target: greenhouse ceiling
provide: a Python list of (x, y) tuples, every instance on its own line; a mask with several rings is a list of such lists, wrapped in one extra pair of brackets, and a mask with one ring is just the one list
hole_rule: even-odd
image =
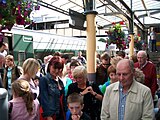
[[(112, 25), (114, 23), (118, 23), (121, 21), (128, 22), (128, 20), (132, 19), (131, 14), (131, 12), (135, 15), (133, 16), (134, 20), (134, 25), (135, 25), (142, 29), (147, 28), (151, 26), (160, 26), (160, 0), (95, 0), (96, 10), (98, 13), (96, 17), (96, 23), (98, 28), (101, 29), (106, 29)], [(70, 18), (69, 13), (69, 9), (71, 9), (80, 13), (84, 13), (83, 0), (38, 0), (38, 5), (40, 6), (40, 10), (34, 10), (31, 15), (32, 19), (36, 22), (43, 22), (56, 21), (67, 20)]]

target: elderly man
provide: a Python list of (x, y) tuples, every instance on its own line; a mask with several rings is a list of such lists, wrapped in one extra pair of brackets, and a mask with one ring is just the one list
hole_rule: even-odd
[(103, 100), (102, 104), (101, 115), (101, 120), (152, 120), (154, 116), (153, 109), (153, 102), (151, 92), (149, 88), (138, 82), (134, 80), (134, 63), (128, 59), (124, 59), (120, 61), (119, 61), (116, 68), (116, 72), (119, 82), (114, 83), (107, 87), (106, 90)]
[(147, 53), (144, 51), (139, 51), (137, 54), (137, 56), (138, 62), (137, 62), (134, 64), (135, 68), (138, 68), (142, 70), (145, 76), (144, 85), (145, 85), (150, 88), (152, 93), (152, 97), (154, 98), (155, 93), (158, 88), (157, 80), (156, 69), (155, 65), (151, 62), (149, 61), (147, 61)]

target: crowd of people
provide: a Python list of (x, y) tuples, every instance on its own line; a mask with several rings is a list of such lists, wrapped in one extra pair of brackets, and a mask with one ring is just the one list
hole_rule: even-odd
[(14, 56), (10, 55), (3, 56), (5, 55), (0, 54), (0, 67), (1, 73), (0, 78), (0, 87), (5, 88), (8, 92), (8, 106), (9, 110), (8, 114), (10, 120), (81, 120), (141, 120), (139, 119), (147, 120), (160, 119), (160, 97), (156, 102), (155, 99), (156, 93), (158, 89), (156, 69), (155, 65), (149, 60), (146, 51), (140, 51), (135, 55), (128, 58), (123, 51), (119, 51), (115, 56), (111, 56), (106, 52), (97, 55), (96, 62), (96, 80), (92, 83), (88, 81), (86, 65), (87, 61), (82, 55), (81, 50), (76, 57), (69, 58), (68, 54), (62, 54), (59, 52), (54, 53), (56, 54), (45, 56), (43, 62), (34, 58), (29, 58), (24, 61), (22, 66), (15, 65), (14, 60)]

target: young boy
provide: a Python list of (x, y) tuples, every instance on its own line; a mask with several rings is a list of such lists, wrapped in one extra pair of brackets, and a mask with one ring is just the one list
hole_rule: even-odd
[(84, 106), (83, 101), (83, 96), (82, 96), (77, 93), (73, 93), (69, 95), (67, 99), (68, 106), (68, 110), (69, 109), (71, 113), (68, 120), (91, 120), (91, 119), (86, 113), (82, 112), (83, 106)]

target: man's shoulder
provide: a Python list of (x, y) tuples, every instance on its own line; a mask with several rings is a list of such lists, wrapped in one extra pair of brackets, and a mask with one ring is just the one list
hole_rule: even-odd
[(147, 65), (154, 66), (155, 68), (155, 64), (151, 61), (148, 61)]
[(139, 91), (141, 88), (141, 90), (150, 91), (150, 88), (143, 84), (139, 82), (135, 81), (135, 85)]
[(116, 83), (113, 83), (106, 87), (106, 91), (107, 91), (116, 90), (114, 91), (118, 90), (119, 86), (119, 82), (114, 82)]

